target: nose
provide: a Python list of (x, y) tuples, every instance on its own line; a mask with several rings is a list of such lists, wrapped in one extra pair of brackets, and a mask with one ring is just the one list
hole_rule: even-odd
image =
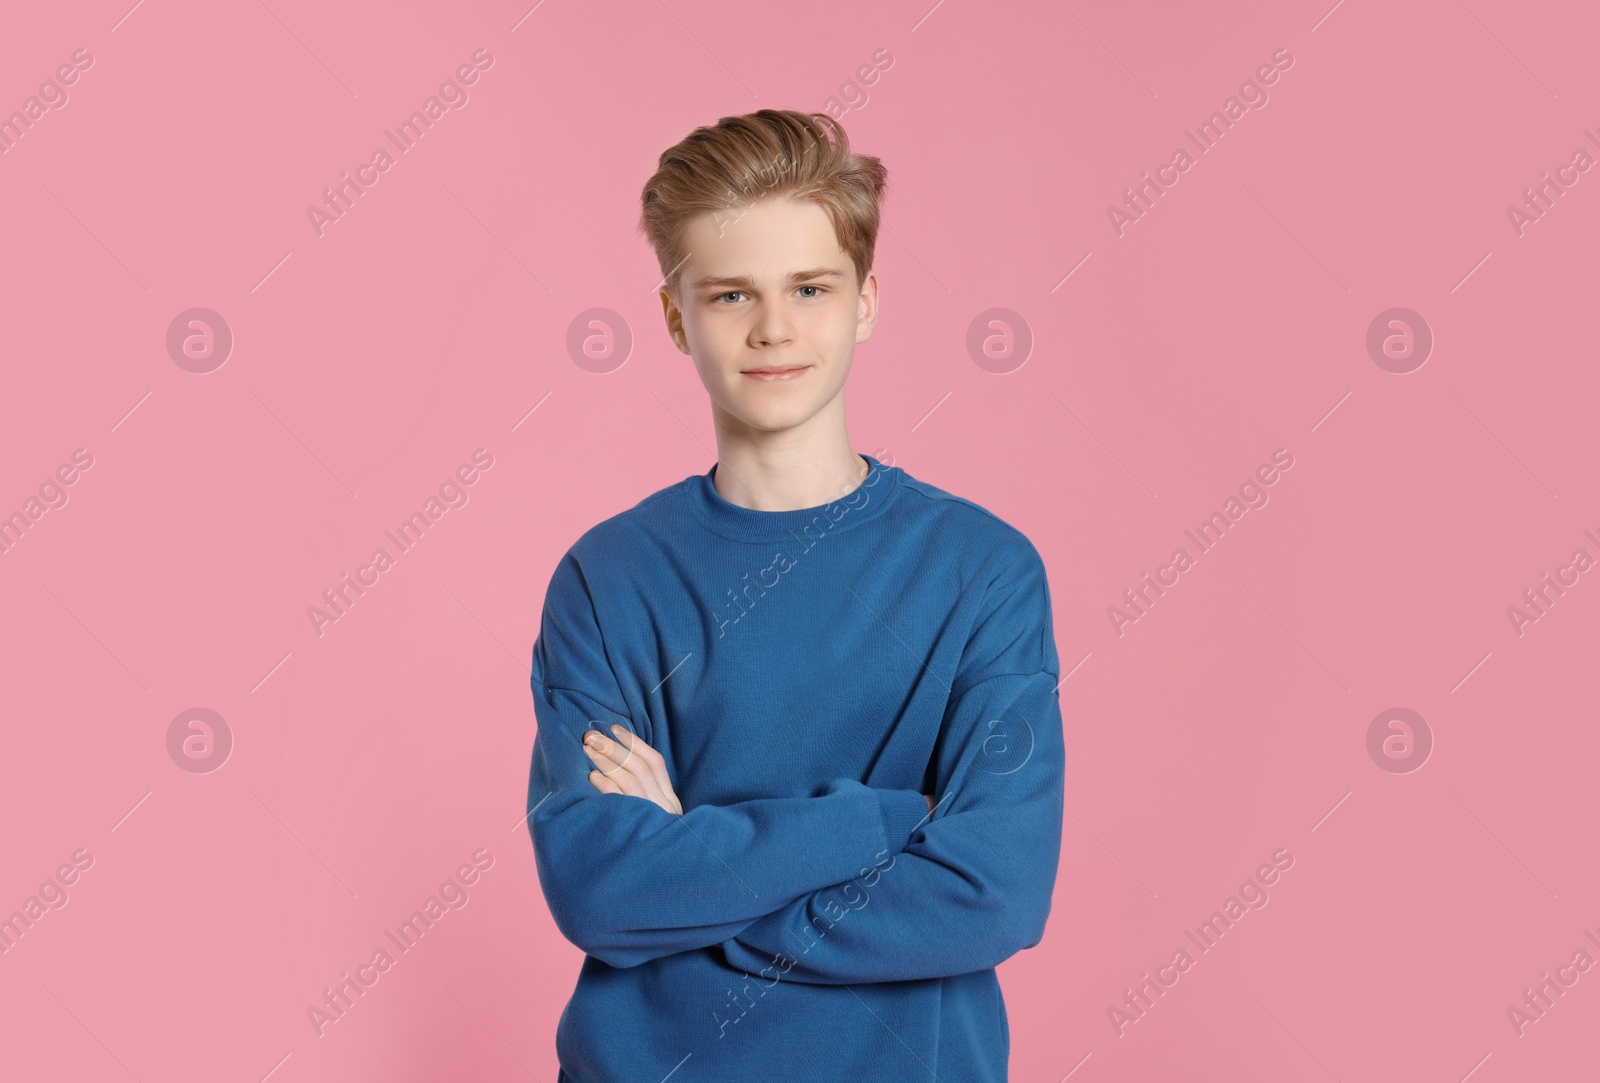
[(751, 329), (750, 339), (752, 346), (767, 347), (793, 343), (794, 333), (794, 324), (782, 305), (766, 304), (757, 309), (754, 322)]

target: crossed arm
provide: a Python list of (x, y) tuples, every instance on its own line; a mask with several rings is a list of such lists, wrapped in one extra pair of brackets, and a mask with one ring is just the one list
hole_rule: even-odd
[[(718, 944), (785, 903), (853, 876), (882, 856), (899, 852), (928, 811), (920, 792), (872, 788), (850, 778), (832, 779), (811, 796), (753, 799), (724, 806), (700, 805), (677, 814), (651, 799), (602, 792), (587, 779), (594, 767), (581, 738), (586, 731), (630, 723), (619, 711), (575, 690), (545, 685), (535, 673), (533, 687), (538, 722), (528, 792), (528, 820), (541, 885), (558, 929), (575, 945), (612, 966), (627, 967), (669, 954)], [(638, 774), (628, 769), (629, 786), (645, 786)], [(635, 769), (644, 761), (643, 751), (632, 754)]]
[(977, 625), (946, 707), (933, 764), (937, 802), (915, 790), (876, 789), (851, 779), (834, 779), (810, 797), (762, 799), (682, 810), (660, 755), (636, 732), (629, 716), (598, 697), (623, 702), (581, 582), (581, 570), (568, 554), (548, 593), (532, 684), (539, 723), (527, 802), (540, 879), (557, 925), (568, 939), (612, 966), (630, 966), (676, 952), (719, 945), (731, 965), (778, 979), (830, 985), (937, 977), (985, 969), (1040, 941), (1050, 908), (1060, 844), (1064, 755), (1047, 585), (1037, 556), (1015, 563), (989, 586), (994, 601)]
[[(608, 740), (597, 730), (590, 732), (584, 739), (585, 751), (596, 765), (587, 778), (601, 793), (618, 793), (650, 800), (670, 813), (682, 814), (682, 806), (674, 791), (661, 754), (618, 722), (610, 727), (614, 735)], [(932, 795), (923, 795), (931, 813), (935, 804)]]
[[(1054, 673), (998, 675), (963, 692), (956, 714), (987, 720), (964, 741), (953, 742), (939, 771), (944, 797), (936, 814), (934, 797), (923, 795), (931, 813), (902, 848), (847, 879), (788, 900), (721, 941), (728, 962), (762, 978), (821, 984), (907, 980), (953, 975), (991, 967), (1041, 940), (1053, 890), (1061, 830), (1061, 732)], [(601, 791), (641, 797), (670, 812), (677, 803), (661, 756), (646, 743), (620, 726), (613, 741), (593, 736), (591, 784)]]

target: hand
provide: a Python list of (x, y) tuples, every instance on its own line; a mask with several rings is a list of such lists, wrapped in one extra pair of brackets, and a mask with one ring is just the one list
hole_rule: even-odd
[(675, 794), (662, 755), (619, 723), (610, 728), (616, 739), (609, 740), (593, 729), (585, 736), (585, 750), (598, 768), (588, 775), (591, 784), (604, 793), (613, 793), (642, 797), (655, 803), (670, 813), (681, 816), (683, 809)]
[(928, 804), (930, 812), (934, 809), (936, 803), (933, 796), (925, 794), (924, 797)]

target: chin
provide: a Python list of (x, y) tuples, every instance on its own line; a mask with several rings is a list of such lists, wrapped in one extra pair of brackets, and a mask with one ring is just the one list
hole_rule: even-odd
[(756, 431), (771, 432), (781, 432), (796, 428), (808, 420), (811, 415), (807, 414), (781, 415), (767, 415), (757, 414), (743, 418), (748, 426)]
[(795, 404), (792, 408), (780, 410), (754, 408), (748, 408), (747, 404), (739, 403), (727, 411), (752, 430), (767, 432), (777, 432), (795, 428), (810, 419), (817, 411), (809, 404)]

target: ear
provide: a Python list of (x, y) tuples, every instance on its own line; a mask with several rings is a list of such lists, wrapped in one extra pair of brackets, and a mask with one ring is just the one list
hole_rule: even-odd
[(669, 288), (663, 287), (659, 294), (663, 307), (663, 314), (668, 332), (678, 349), (685, 354), (690, 354), (687, 344), (686, 334), (683, 327), (682, 314)]
[(858, 322), (855, 342), (860, 343), (869, 339), (875, 327), (879, 312), (879, 286), (875, 271), (870, 271), (863, 283), (858, 300)]

